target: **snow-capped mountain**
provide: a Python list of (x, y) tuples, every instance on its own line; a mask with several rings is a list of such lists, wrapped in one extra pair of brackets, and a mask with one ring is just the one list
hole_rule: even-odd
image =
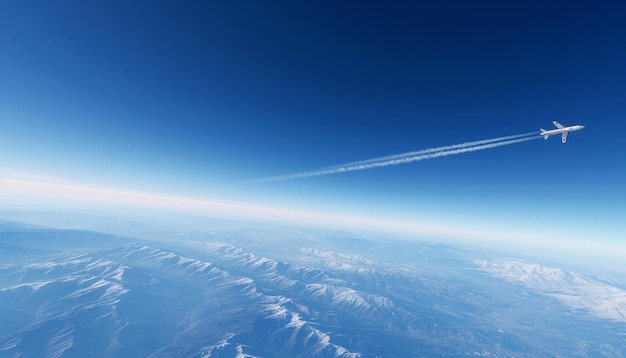
[(600, 318), (611, 319), (626, 322), (626, 290), (601, 282), (590, 277), (560, 268), (548, 267), (535, 263), (504, 259), (495, 259), (493, 260), (474, 260), (475, 264), (483, 270), (494, 276), (512, 282), (517, 283), (544, 295), (556, 298), (571, 308), (586, 310)]
[[(619, 299), (621, 293), (569, 272), (499, 261), (476, 259), (477, 251), (466, 251), (441, 244), (383, 243), (361, 239), (334, 247), (326, 237), (319, 246), (313, 239), (302, 241), (271, 241), (266, 234), (256, 241), (233, 232), (199, 236), (192, 240), (183, 234), (167, 242), (74, 230), (57, 230), (13, 227), (0, 233), (0, 251), (14, 253), (0, 265), (0, 356), (17, 357), (127, 356), (164, 357), (258, 357), (455, 356), (459, 355), (506, 356), (556, 356), (565, 349), (575, 355), (626, 354), (621, 341), (626, 329), (613, 321), (588, 321), (588, 316), (563, 313), (564, 296), (590, 300), (579, 292), (609, 292)], [(525, 284), (520, 286), (494, 280), (480, 271), (467, 269), (477, 265), (482, 270)], [(574, 323), (586, 336), (575, 341), (566, 331)], [(561, 300), (557, 302), (542, 295), (527, 295), (529, 288)], [(536, 335), (538, 326), (551, 333)]]

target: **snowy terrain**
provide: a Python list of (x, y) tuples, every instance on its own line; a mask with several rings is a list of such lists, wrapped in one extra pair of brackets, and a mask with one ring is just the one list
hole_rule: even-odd
[(360, 238), (292, 232), (288, 235), (277, 232), (274, 240), (270, 231), (217, 231), (210, 234), (176, 234), (176, 241), (158, 241), (76, 230), (59, 230), (3, 224), (0, 231), (0, 356), (23, 357), (143, 356), (148, 357), (263, 357), (450, 356), (467, 355), (490, 356), (625, 356), (624, 291), (592, 277), (521, 261), (481, 258), (481, 252), (432, 243), (380, 242)]
[(571, 272), (564, 269), (544, 266), (534, 263), (530, 263), (513, 260), (499, 259), (501, 260), (475, 260), (474, 263), (490, 274), (508, 281), (517, 283), (547, 296), (556, 298), (573, 309), (580, 309), (588, 311), (600, 318), (616, 320), (626, 322), (626, 291), (610, 284), (601, 282), (591, 277)]

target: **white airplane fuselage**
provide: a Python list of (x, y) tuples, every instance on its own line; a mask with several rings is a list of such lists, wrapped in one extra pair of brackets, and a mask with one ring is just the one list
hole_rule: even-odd
[(547, 140), (549, 136), (557, 134), (561, 134), (562, 138), (562, 143), (566, 143), (569, 132), (580, 130), (586, 127), (582, 125), (567, 126), (567, 127), (562, 125), (556, 121), (552, 123), (558, 128), (551, 130), (540, 129), (542, 136)]

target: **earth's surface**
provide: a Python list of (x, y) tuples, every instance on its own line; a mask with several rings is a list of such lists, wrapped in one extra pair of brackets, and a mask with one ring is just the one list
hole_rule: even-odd
[(152, 240), (146, 233), (137, 237), (84, 230), (60, 230), (5, 221), (0, 224), (0, 357), (302, 357), (447, 356), (537, 357), (605, 356), (618, 357), (626, 356), (626, 288), (622, 282), (560, 266), (442, 244), (365, 238), (330, 232), (254, 226), (210, 231), (170, 231)]

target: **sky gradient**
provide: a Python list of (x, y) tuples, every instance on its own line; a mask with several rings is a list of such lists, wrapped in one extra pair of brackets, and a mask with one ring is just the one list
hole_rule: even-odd
[[(3, 1), (0, 10), (0, 169), (55, 177), (91, 185), (198, 198), (239, 201), (291, 210), (404, 222), (430, 222), (439, 227), (448, 225), (530, 236), (547, 233), (557, 240), (571, 239), (624, 245), (626, 234), (626, 146), (623, 141), (626, 113), (626, 4), (618, 2), (465, 3), (289, 2), (157, 2)], [(564, 146), (557, 137), (385, 168), (276, 182), (245, 183), (256, 179), (284, 175), (394, 154), (551, 128), (553, 119), (567, 125), (584, 124), (586, 129), (571, 134)]]

